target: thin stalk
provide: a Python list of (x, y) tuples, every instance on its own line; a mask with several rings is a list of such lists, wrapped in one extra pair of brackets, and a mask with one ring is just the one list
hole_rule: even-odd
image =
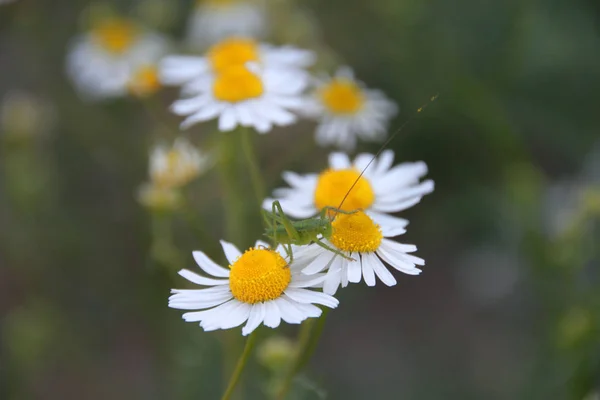
[(234, 371), (230, 379), (224, 394), (220, 400), (229, 400), (237, 384), (246, 365), (250, 355), (255, 343), (257, 335), (256, 330), (247, 338), (245, 346), (238, 360)]
[(258, 160), (252, 142), (252, 131), (248, 128), (241, 128), (241, 137), (242, 147), (246, 161), (250, 174), (251, 182), (258, 206), (261, 207), (265, 192), (263, 178)]
[(297, 354), (284, 379), (281, 388), (276, 396), (277, 400), (284, 400), (289, 392), (291, 388), (293, 380), (298, 373), (303, 369), (311, 358), (318, 344), (318, 342), (323, 331), (326, 319), (329, 310), (327, 307), (320, 318), (316, 320), (309, 320), (303, 324), (299, 336), (299, 346)]

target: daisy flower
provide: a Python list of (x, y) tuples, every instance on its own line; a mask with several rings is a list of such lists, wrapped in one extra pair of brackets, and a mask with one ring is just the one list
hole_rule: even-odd
[(302, 70), (314, 64), (315, 56), (313, 52), (289, 46), (277, 47), (264, 43), (260, 43), (251, 38), (234, 36), (224, 39), (210, 47), (204, 56), (173, 55), (166, 57), (161, 61), (159, 69), (161, 83), (168, 85), (184, 85), (183, 90), (187, 92), (196, 92), (200, 89), (196, 85), (202, 85), (206, 80), (215, 79), (212, 75), (217, 74), (233, 66), (241, 66), (252, 63), (271, 68), (279, 68), (287, 70), (294, 69), (303, 74), (304, 79), (308, 79), (308, 74)]
[(198, 176), (211, 166), (213, 160), (209, 155), (202, 153), (184, 138), (178, 138), (171, 148), (161, 145), (155, 147), (150, 156), (150, 173), (151, 181), (156, 185), (167, 188), (174, 188), (183, 186)]
[(376, 277), (388, 286), (394, 286), (397, 281), (383, 262), (387, 263), (394, 269), (410, 275), (418, 275), (422, 271), (415, 266), (424, 266), (424, 260), (409, 254), (416, 251), (416, 246), (412, 245), (401, 244), (387, 238), (396, 236), (405, 233), (405, 228), (391, 225), (381, 226), (377, 224), (365, 213), (360, 211), (349, 214), (339, 214), (332, 223), (333, 233), (329, 239), (321, 239), (326, 244), (338, 250), (347, 257), (341, 256), (314, 243), (299, 250), (295, 256), (305, 264), (312, 259), (302, 271), (309, 276), (327, 270), (323, 288), (324, 293), (334, 295), (339, 286), (346, 287), (349, 283), (358, 283), (363, 279), (368, 286), (376, 286)]
[(389, 120), (397, 114), (397, 105), (391, 101), (380, 90), (367, 89), (362, 82), (355, 80), (352, 70), (347, 67), (341, 67), (333, 78), (317, 81), (317, 86), (308, 106), (308, 115), (320, 120), (316, 132), (316, 141), (321, 146), (334, 145), (348, 152), (352, 151), (356, 145), (357, 137), (363, 140), (372, 141), (382, 141), (385, 137)]
[(268, 22), (265, 8), (253, 1), (241, 0), (198, 0), (188, 23), (187, 39), (191, 48), (202, 48), (212, 44), (226, 37), (234, 35), (241, 35), (251, 37), (261, 37), (265, 35)]
[(188, 322), (198, 322), (205, 331), (234, 328), (246, 322), (242, 330), (242, 335), (247, 335), (256, 329), (261, 323), (275, 329), (282, 320), (291, 324), (298, 324), (310, 317), (319, 317), (323, 311), (315, 303), (331, 308), (337, 307), (338, 301), (331, 296), (309, 288), (321, 287), (324, 277), (322, 273), (308, 276), (299, 272), (307, 265), (294, 262), (290, 266), (285, 259), (285, 253), (280, 247), (276, 250), (268, 248), (265, 243), (257, 242), (255, 246), (242, 253), (231, 243), (221, 241), (224, 253), (230, 265), (227, 269), (218, 265), (200, 251), (193, 252), (193, 257), (200, 268), (209, 278), (185, 269), (178, 273), (193, 283), (207, 288), (187, 290), (173, 289), (169, 301), (169, 307), (186, 310), (202, 310), (183, 313), (183, 319)]
[(71, 44), (66, 62), (67, 73), (82, 96), (91, 99), (99, 99), (126, 95), (130, 91), (138, 95), (146, 95), (155, 91), (159, 86), (156, 64), (159, 59), (166, 54), (167, 46), (167, 41), (160, 35), (142, 30), (133, 21), (122, 18), (112, 18), (103, 20), (86, 33), (76, 38)]
[(175, 114), (188, 117), (181, 123), (181, 129), (186, 129), (197, 123), (218, 118), (218, 126), (220, 131), (231, 131), (237, 126), (252, 127), (260, 133), (268, 133), (274, 125), (284, 126), (294, 123), (298, 117), (291, 111), (301, 108), (304, 104), (300, 94), (306, 86), (307, 80), (300, 74), (293, 70), (288, 70), (268, 68), (260, 68), (256, 65), (240, 65), (230, 67), (222, 72), (201, 82), (197, 82), (196, 89), (199, 93), (193, 94), (189, 97), (175, 101), (171, 108)]
[[(393, 150), (384, 150), (378, 158), (374, 159), (372, 154), (360, 154), (351, 162), (346, 153), (334, 152), (329, 155), (329, 167), (320, 173), (302, 175), (289, 171), (283, 172), (283, 179), (292, 187), (275, 189), (274, 198), (267, 198), (263, 204), (264, 209), (271, 210), (272, 200), (279, 200), (286, 214), (295, 218), (304, 219), (318, 214), (326, 206), (338, 208), (345, 196), (341, 209), (346, 211), (363, 210), (378, 224), (405, 227), (409, 221), (386, 214), (404, 210), (417, 204), (425, 194), (431, 193), (434, 188), (433, 180), (419, 181), (427, 172), (427, 165), (423, 162), (403, 163), (392, 167), (394, 156)], [(353, 185), (352, 191), (348, 192)]]

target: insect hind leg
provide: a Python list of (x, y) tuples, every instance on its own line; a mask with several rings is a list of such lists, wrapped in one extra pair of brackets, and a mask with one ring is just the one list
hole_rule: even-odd
[(343, 253), (339, 250), (328, 245), (319, 240), (312, 242), (319, 246), (329, 251), (341, 256), (346, 259), (350, 261), (356, 261), (355, 259)]

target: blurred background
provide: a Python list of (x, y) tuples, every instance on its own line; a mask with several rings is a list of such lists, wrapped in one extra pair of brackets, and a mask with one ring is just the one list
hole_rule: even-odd
[[(270, 24), (266, 39), (275, 44), (292, 44), (317, 51), (322, 69), (333, 72), (338, 64), (348, 64), (369, 87), (379, 88), (400, 105), (400, 113), (390, 126), (397, 128), (436, 92), (440, 98), (391, 142), (397, 161), (425, 160), (437, 188), (417, 206), (401, 214), (412, 222), (401, 242), (416, 244), (427, 265), (419, 277), (398, 274), (396, 287), (354, 285), (337, 293), (341, 306), (329, 315), (322, 338), (308, 369), (295, 382), (291, 399), (600, 399), (600, 141), (600, 6), (589, 0), (424, 1), (404, 0), (361, 1), (357, 0), (301, 1), (273, 0), (266, 3)], [(239, 330), (204, 333), (197, 325), (181, 321), (181, 311), (166, 308), (170, 288), (186, 286), (176, 271), (194, 266), (190, 251), (203, 250), (222, 262), (217, 240), (225, 238), (247, 247), (262, 230), (250, 188), (238, 190), (249, 199), (246, 209), (228, 209), (218, 167), (185, 187), (186, 208), (165, 215), (145, 209), (137, 200), (138, 187), (147, 179), (148, 151), (157, 140), (176, 137), (180, 119), (167, 111), (178, 91), (164, 90), (147, 99), (127, 97), (95, 102), (81, 100), (64, 70), (69, 44), (85, 27), (91, 6), (111, 8), (169, 36), (179, 53), (193, 1), (138, 0), (106, 2), (17, 0), (0, 6), (0, 325), (0, 399), (218, 399), (243, 343)], [(306, 121), (254, 138), (268, 188), (282, 186), (281, 171), (317, 172), (326, 166), (328, 150), (314, 145), (314, 123)], [(268, 399), (270, 379), (278, 373), (277, 365), (259, 356), (247, 368), (237, 398)], [(215, 125), (204, 124), (182, 134), (200, 147), (211, 148)], [(228, 214), (247, 219), (246, 230), (232, 237), (223, 221)], [(261, 331), (261, 342), (281, 335), (294, 340), (297, 326)], [(362, 144), (358, 151), (377, 152), (378, 144)], [(229, 172), (247, 181), (243, 167)]]

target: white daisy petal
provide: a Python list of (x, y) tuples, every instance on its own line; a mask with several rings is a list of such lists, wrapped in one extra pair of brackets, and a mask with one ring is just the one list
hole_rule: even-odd
[(257, 303), (252, 306), (247, 323), (242, 330), (242, 334), (245, 336), (249, 334), (255, 330), (263, 321), (265, 316), (265, 307), (263, 303)]
[(192, 254), (194, 259), (200, 268), (208, 274), (213, 276), (220, 277), (229, 277), (229, 270), (222, 267), (217, 264), (213, 261), (201, 251), (193, 251)]
[(335, 308), (339, 303), (339, 301), (333, 297), (324, 293), (320, 292), (303, 289), (288, 288), (285, 292), (291, 299), (296, 301), (300, 303), (307, 304), (311, 303), (320, 304), (331, 308)]
[(394, 286), (397, 282), (393, 275), (389, 271), (383, 264), (377, 256), (373, 254), (368, 255), (370, 260), (370, 264), (378, 278), (387, 286)]
[(334, 152), (329, 155), (329, 164), (332, 169), (346, 169), (350, 167), (350, 161), (347, 155), (343, 153), (339, 152)]
[(348, 281), (352, 283), (356, 283), (360, 282), (361, 278), (361, 263), (358, 259), (357, 261), (348, 261), (346, 265), (347, 265), (348, 269), (347, 278), (348, 276)]
[(369, 254), (364, 254), (361, 258), (361, 263), (363, 276), (366, 284), (368, 285), (366, 286), (375, 286), (376, 282), (373, 268), (372, 264), (371, 259), (368, 255)]
[(178, 272), (178, 274), (190, 281), (199, 285), (209, 286), (216, 285), (228, 285), (229, 281), (227, 280), (212, 279), (201, 276), (191, 271), (183, 269)]
[(223, 249), (225, 255), (231, 266), (242, 254), (237, 248), (236, 246), (230, 243), (223, 240), (220, 241), (220, 242)]
[(295, 307), (295, 303), (289, 301), (284, 297), (279, 297), (278, 299), (274, 300), (274, 304), (279, 308), (281, 314), (281, 318), (286, 322), (290, 324), (298, 324), (306, 318), (299, 309)]
[(264, 302), (265, 314), (264, 321), (264, 325), (271, 328), (276, 328), (279, 326), (281, 319), (281, 314), (277, 306), (274, 301)]

